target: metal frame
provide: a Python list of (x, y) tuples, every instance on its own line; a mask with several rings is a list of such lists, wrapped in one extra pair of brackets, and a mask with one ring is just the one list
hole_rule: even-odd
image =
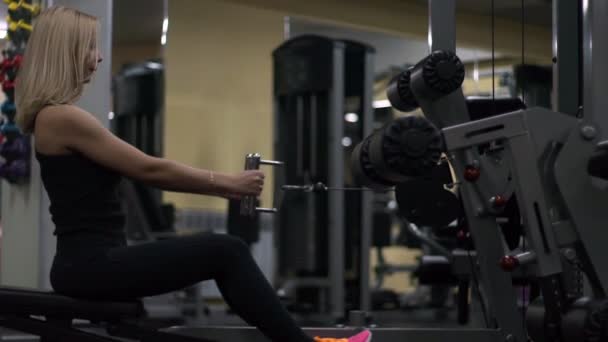
[(456, 0), (428, 0), (429, 6), (429, 25), (428, 29), (429, 41), (429, 46), (430, 52), (437, 50), (445, 50), (455, 52), (456, 48), (455, 32), (456, 28)]
[[(480, 215), (488, 206), (486, 201), (490, 199), (489, 195), (479, 196), (481, 191), (495, 191), (495, 184), (490, 178), (494, 172), (484, 172), (476, 188), (471, 184), (463, 183), (460, 190), (467, 216), (467, 220), (477, 251), (477, 258), (480, 274), (481, 290), (485, 295), (482, 300), (490, 317), (488, 324), (492, 327), (499, 327), (510, 333), (518, 340), (525, 341), (525, 336), (516, 305), (516, 295), (515, 290), (511, 284), (511, 277), (497, 267), (497, 262), (503, 255), (503, 242), (498, 233), (499, 228), (494, 218), (486, 215)], [(420, 97), (415, 88), (411, 89), (419, 100), (420, 106), (426, 116), (439, 127), (457, 127), (464, 128), (469, 125), (468, 112), (462, 90), (460, 89), (434, 102), (420, 101)], [(455, 1), (430, 0), (429, 5), (430, 19), (430, 31), (441, 35), (441, 40), (434, 38), (429, 40), (431, 51), (444, 50), (455, 52)], [(449, 156), (456, 174), (463, 175), (467, 165), (483, 163), (481, 158), (473, 153), (465, 153), (461, 151), (455, 151)], [(432, 18), (441, 18), (440, 22)], [(448, 24), (443, 27), (442, 23)]]
[[(500, 269), (496, 263), (504, 256), (503, 244), (495, 218), (490, 215), (485, 215), (489, 202), (490, 197), (482, 197), (478, 189), (483, 188), (490, 182), (484, 171), (477, 184), (463, 183), (460, 188), (461, 195), (467, 216), (467, 220), (477, 251), (477, 257), (480, 275), (482, 291), (485, 295), (483, 301), (490, 316), (489, 323), (493, 327), (500, 327), (514, 335), (517, 339), (523, 341), (525, 336), (516, 304), (516, 295), (515, 290), (511, 284), (511, 276)], [(450, 138), (446, 138), (446, 143), (451, 154), (450, 158), (456, 174), (463, 175), (468, 164), (479, 164), (480, 156), (476, 156), (472, 148), (467, 152), (460, 150), (452, 150), (448, 142)], [(457, 133), (465, 131), (472, 125), (468, 123), (457, 126), (452, 126), (447, 133), (444, 129), (444, 134), (448, 135), (452, 132)]]
[[(343, 317), (345, 304), (344, 277), (345, 272), (344, 239), (344, 197), (342, 193), (336, 192), (329, 192), (328, 197), (329, 210), (328, 214), (329, 244), (329, 285), (330, 313), (335, 318)], [(334, 81), (332, 86), (330, 103), (331, 111), (329, 118), (329, 135), (328, 140), (329, 148), (328, 187), (342, 187), (344, 183), (344, 152), (341, 142), (344, 130), (343, 116), (344, 110), (344, 82), (338, 82)], [(345, 45), (341, 42), (335, 42), (333, 54), (333, 80), (343, 80)]]
[[(373, 194), (370, 192), (362, 191), (361, 230), (361, 246), (360, 285), (360, 309), (367, 312), (371, 310), (370, 287), (370, 253), (372, 242), (373, 214)], [(363, 137), (369, 136), (373, 131), (374, 111), (372, 103), (373, 102), (374, 60), (374, 54), (366, 50), (365, 59), (364, 91), (362, 104), (363, 110)]]
[(579, 110), (581, 99), (579, 96), (580, 80), (579, 68), (571, 67), (580, 65), (580, 60), (579, 55), (581, 48), (579, 37), (579, 31), (573, 28), (580, 28), (579, 19), (579, 12), (580, 2), (569, 0), (553, 0), (553, 22), (561, 25), (554, 25), (552, 46), (554, 59), (553, 78), (553, 92), (555, 95), (553, 110), (576, 116)]
[[(606, 256), (600, 239), (608, 239), (608, 234), (601, 224), (600, 218), (605, 218), (601, 206), (602, 201), (606, 200), (606, 194), (592, 184), (590, 177), (578, 178), (571, 178), (573, 173), (580, 174), (585, 171), (587, 161), (599, 140), (607, 139), (605, 135), (608, 130), (608, 118), (605, 114), (608, 103), (608, 99), (602, 90), (608, 78), (608, 66), (605, 62), (608, 57), (608, 44), (600, 37), (608, 28), (608, 3), (601, 0), (582, 0), (583, 30), (583, 115), (580, 131), (572, 132), (562, 154), (562, 158), (558, 159), (556, 163), (571, 163), (576, 170), (571, 170), (556, 168), (557, 179), (564, 198), (567, 202), (571, 215), (587, 254), (590, 262), (595, 267), (595, 274), (601, 284), (601, 289), (595, 289), (606, 295), (608, 288), (608, 266), (604, 261)], [(595, 34), (599, 39), (592, 40)]]
[(517, 196), (519, 200), (525, 227), (534, 251), (544, 251), (536, 254), (536, 263), (538, 267), (537, 276), (542, 277), (554, 275), (562, 271), (559, 252), (555, 237), (552, 231), (552, 221), (549, 217), (547, 208), (549, 207), (546, 199), (537, 162), (546, 146), (537, 146), (531, 136), (531, 132), (542, 130), (554, 130), (556, 126), (545, 127), (532, 125), (528, 120), (529, 116), (543, 117), (540, 121), (555, 120), (555, 116), (560, 114), (537, 108), (527, 111), (521, 111), (494, 117), (459, 126), (450, 127), (443, 130), (446, 146), (449, 151), (471, 148), (484, 143), (499, 140), (506, 140), (507, 156), (513, 161), (512, 165), (516, 187)]

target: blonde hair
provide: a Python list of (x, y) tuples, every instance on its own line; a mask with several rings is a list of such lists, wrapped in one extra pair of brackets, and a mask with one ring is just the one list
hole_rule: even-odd
[(71, 104), (81, 96), (85, 83), (90, 75), (89, 66), (91, 55), (91, 50), (97, 48), (97, 18), (70, 8), (55, 6), (45, 10), (37, 17), (25, 51), (23, 61), (17, 75), (15, 87), (15, 100), (17, 112), (16, 122), (24, 133), (32, 133), (36, 116), (40, 110), (49, 105)]

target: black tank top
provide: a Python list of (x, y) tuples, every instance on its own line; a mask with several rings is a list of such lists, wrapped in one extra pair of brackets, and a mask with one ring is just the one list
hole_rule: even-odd
[(40, 164), (42, 181), (50, 200), (50, 212), (56, 228), (54, 234), (59, 237), (78, 232), (90, 232), (101, 233), (108, 236), (120, 237), (124, 235), (125, 216), (123, 211), (118, 189), (122, 177), (113, 171), (98, 164), (78, 153), (67, 155), (47, 155), (36, 152), (36, 157)]

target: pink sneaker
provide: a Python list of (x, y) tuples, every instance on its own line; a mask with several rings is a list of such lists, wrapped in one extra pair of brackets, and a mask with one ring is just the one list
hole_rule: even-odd
[(369, 330), (365, 330), (355, 335), (348, 338), (326, 338), (316, 337), (314, 338), (315, 342), (371, 342), (372, 335), (370, 331)]

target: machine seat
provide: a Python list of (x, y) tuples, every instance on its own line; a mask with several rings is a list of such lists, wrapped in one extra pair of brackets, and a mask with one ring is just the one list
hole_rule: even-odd
[(13, 287), (0, 287), (0, 314), (22, 315), (51, 317), (56, 319), (65, 318), (83, 319), (93, 321), (116, 321), (121, 319), (134, 318), (142, 316), (144, 312), (143, 305), (140, 301), (135, 300), (131, 301), (117, 302), (87, 300), (77, 299), (49, 292)]

